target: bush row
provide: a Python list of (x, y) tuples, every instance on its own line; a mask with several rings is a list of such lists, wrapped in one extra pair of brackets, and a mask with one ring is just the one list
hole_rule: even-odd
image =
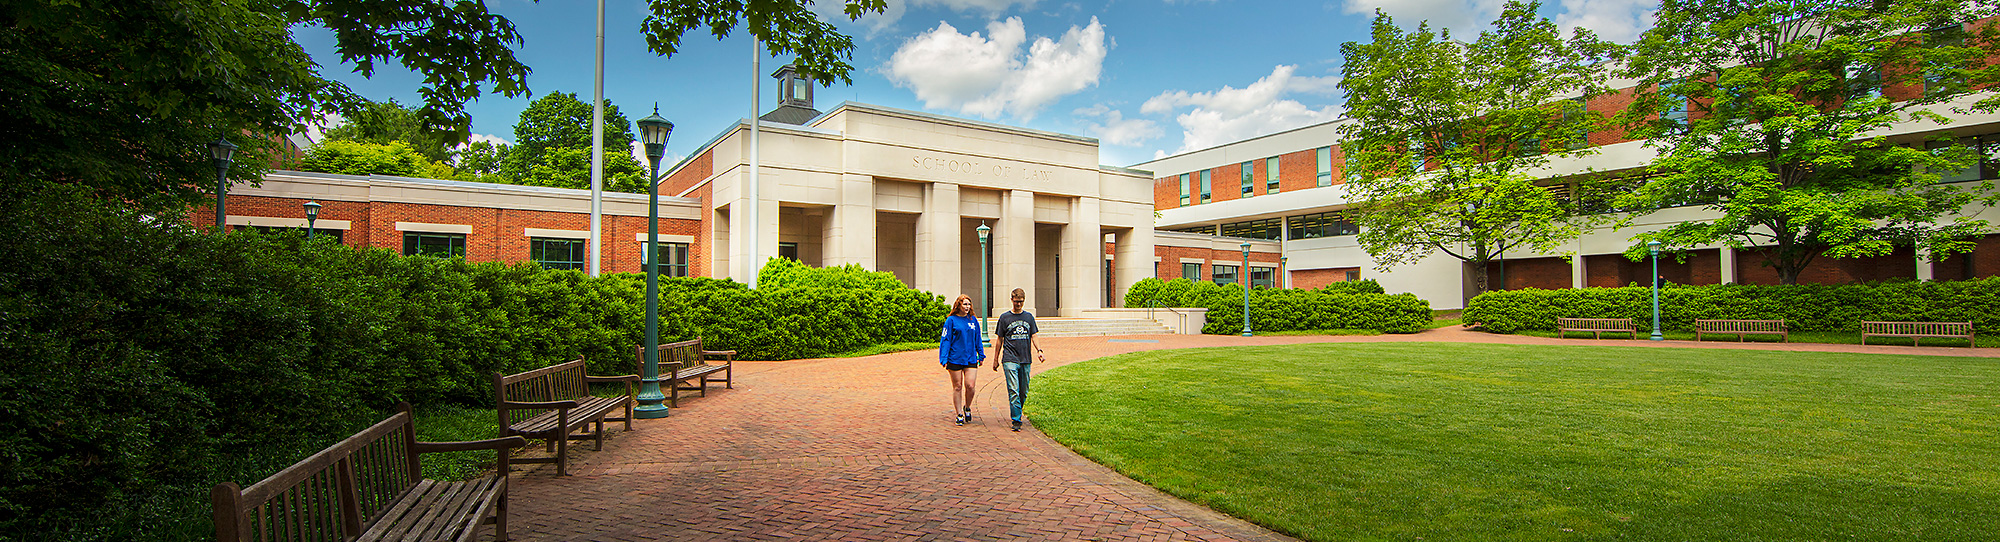
[[(351, 249), (321, 238), (310, 244), (297, 235), (232, 234), (220, 236), (194, 230), (177, 219), (139, 216), (67, 189), (55, 188), (0, 196), (0, 258), (18, 263), (0, 278), (0, 397), (0, 539), (159, 538), (185, 519), (148, 511), (175, 509), (225, 476), (240, 483), (253, 481), (232, 465), (269, 463), (265, 449), (312, 450), (345, 436), (398, 401), (490, 406), (492, 373), (524, 371), (584, 355), (593, 374), (634, 373), (633, 348), (643, 336), (643, 274), (591, 276), (578, 272)], [(702, 337), (714, 348), (739, 350), (745, 359), (779, 359), (827, 355), (872, 344), (932, 340), (946, 310), (941, 298), (849, 269), (805, 272), (780, 265), (778, 287), (754, 291), (726, 279), (663, 279), (662, 342)]]
[[(1251, 324), (1256, 331), (1281, 331), (1331, 329), (1372, 329), (1388, 333), (1413, 333), (1424, 329), (1432, 319), (1429, 303), (1410, 294), (1387, 295), (1374, 280), (1335, 283), (1321, 289), (1255, 289), (1250, 293)], [(1238, 284), (1219, 285), (1211, 282), (1182, 279), (1164, 280), (1149, 278), (1135, 283), (1125, 295), (1125, 307), (1197, 307), (1209, 309), (1207, 322), (1202, 331), (1207, 334), (1235, 334), (1242, 330), (1244, 291)]]
[[(1943, 282), (1897, 282), (1839, 285), (1706, 285), (1702, 286), (1668, 285), (1661, 288), (1661, 327), (1666, 330), (1692, 330), (1696, 319), (1786, 320), (1793, 331), (1858, 331), (1860, 321), (1926, 321), (1973, 322), (1978, 333), (2000, 332), (2000, 277), (1975, 280)], [(1632, 318), (1642, 330), (1651, 331), (1651, 292), (1645, 287), (1544, 290), (1534, 289), (1486, 292), (1474, 298), (1464, 312), (1465, 321), (1495, 332), (1510, 333), (1522, 330), (1554, 331), (1557, 318)]]

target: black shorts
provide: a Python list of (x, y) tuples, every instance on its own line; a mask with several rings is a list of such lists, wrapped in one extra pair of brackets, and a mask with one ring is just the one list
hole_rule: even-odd
[(949, 363), (945, 363), (944, 366), (948, 371), (958, 371), (968, 369), (975, 369), (979, 367), (980, 363), (976, 361), (968, 365), (965, 365)]

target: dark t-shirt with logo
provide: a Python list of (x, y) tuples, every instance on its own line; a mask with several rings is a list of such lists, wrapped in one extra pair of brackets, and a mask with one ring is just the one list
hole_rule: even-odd
[(995, 329), (996, 335), (1005, 341), (1000, 362), (1028, 363), (1032, 362), (1030, 339), (1039, 331), (1032, 313), (1024, 311), (1020, 312), (1006, 311), (1001, 314)]

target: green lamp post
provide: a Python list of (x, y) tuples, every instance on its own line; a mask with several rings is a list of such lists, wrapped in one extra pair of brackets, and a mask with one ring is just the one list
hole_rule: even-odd
[(218, 138), (209, 144), (212, 160), (217, 169), (217, 185), (215, 211), (215, 225), (218, 231), (226, 231), (225, 218), (225, 199), (227, 188), (227, 173), (231, 165), (233, 154), (238, 147), (225, 139)]
[(673, 127), (672, 123), (659, 116), (656, 106), (653, 114), (636, 122), (651, 166), (648, 195), (649, 199), (648, 240), (643, 246), (645, 251), (646, 289), (644, 356), (641, 378), (641, 389), (636, 398), (639, 404), (633, 415), (644, 420), (670, 416), (669, 408), (663, 404), (665, 397), (660, 388), (659, 371), (658, 303), (659, 299), (658, 272), (658, 183), (661, 157)]
[(316, 231), (315, 224), (322, 205), (312, 201), (303, 204), (303, 206), (308, 224), (307, 241), (311, 242)]
[(1661, 329), (1660, 303), (1659, 299), (1660, 283), (1658, 269), (1658, 261), (1660, 241), (1654, 240), (1647, 243), (1652, 262), (1652, 328), (1649, 340), (1660, 341), (1664, 340)]
[(991, 228), (983, 222), (976, 230), (978, 239), (980, 243), (981, 264), (980, 297), (980, 325), (983, 342), (986, 319), (990, 310), (988, 303), (988, 297), (991, 291), (988, 261), (988, 250)]
[(1242, 336), (1247, 337), (1253, 336), (1250, 320), (1250, 285), (1247, 280), (1249, 271), (1249, 258), (1251, 243), (1246, 241), (1241, 244), (1243, 259), (1243, 265), (1239, 269), (1237, 279), (1238, 283), (1244, 290), (1243, 305), (1243, 321)]

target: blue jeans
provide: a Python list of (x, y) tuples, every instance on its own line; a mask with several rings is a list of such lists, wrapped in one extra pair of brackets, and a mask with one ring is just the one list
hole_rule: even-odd
[(1009, 394), (1010, 413), (1012, 421), (1018, 422), (1022, 420), (1022, 410), (1028, 392), (1031, 363), (1011, 362), (1002, 362), (1002, 368)]

